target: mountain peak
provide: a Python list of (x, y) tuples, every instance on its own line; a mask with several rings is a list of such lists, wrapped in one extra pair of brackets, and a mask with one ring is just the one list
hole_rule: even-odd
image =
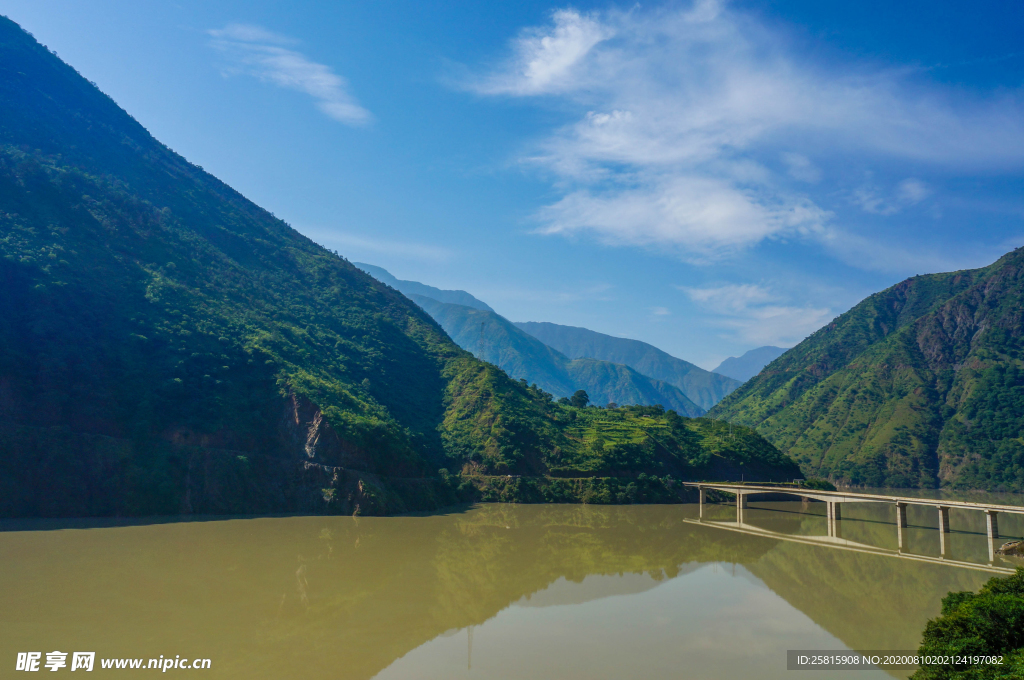
[(441, 302), (450, 303), (487, 311), (494, 311), (490, 306), (464, 290), (446, 290), (414, 281), (398, 279), (382, 267), (364, 263), (354, 262), (353, 264), (379, 281), (386, 284), (408, 296), (415, 295), (427, 297)]
[(730, 357), (721, 362), (712, 372), (730, 377), (741, 382), (745, 382), (760, 372), (764, 367), (784, 353), (787, 349), (773, 346), (764, 346), (747, 351), (739, 357)]

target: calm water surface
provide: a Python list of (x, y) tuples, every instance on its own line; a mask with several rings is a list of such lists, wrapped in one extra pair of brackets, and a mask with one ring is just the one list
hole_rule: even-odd
[[(893, 510), (880, 504), (844, 506), (840, 538), (828, 539), (823, 503), (752, 503), (738, 525), (734, 506), (706, 506), (701, 519), (696, 505), (611, 507), (486, 505), (441, 516), (388, 518), (290, 517), (79, 528), (27, 523), (3, 525), (0, 534), (0, 665), (13, 671), (17, 651), (96, 651), (98, 657), (209, 657), (211, 671), (168, 670), (168, 674), (223, 678), (458, 679), (793, 678), (786, 668), (786, 649), (915, 650), (926, 621), (938, 614), (941, 597), (951, 590), (976, 589), (998, 569), (1016, 566), (1000, 557), (990, 564), (981, 513), (952, 512), (946, 556), (941, 556), (935, 521), (926, 508), (912, 508), (903, 553), (898, 552)], [(1024, 517), (1001, 516), (1000, 529), (1006, 535), (1024, 535)], [(907, 675), (872, 671), (852, 674), (859, 680)], [(845, 677), (852, 673), (800, 673), (800, 679)], [(99, 675), (152, 675), (152, 671), (100, 670)]]

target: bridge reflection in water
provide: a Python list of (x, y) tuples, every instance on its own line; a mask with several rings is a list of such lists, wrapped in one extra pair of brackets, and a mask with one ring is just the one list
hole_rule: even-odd
[[(1013, 574), (1015, 569), (995, 564), (997, 544), (1000, 540), (997, 517), (999, 512), (1024, 515), (1024, 507), (1005, 505), (872, 494), (759, 485), (718, 483), (685, 483), (698, 490), (700, 507), (699, 519), (688, 519), (684, 521), (746, 534), (767, 537), (777, 540), (824, 546), (843, 550), (883, 555), (922, 562), (934, 563), (1002, 574)], [(759, 527), (746, 521), (749, 498), (753, 496), (773, 498), (781, 495), (798, 496), (806, 503), (812, 500), (826, 503), (826, 534), (814, 536), (788, 534)], [(894, 550), (842, 538), (842, 503), (885, 503), (894, 506), (898, 548)], [(949, 508), (980, 511), (985, 514), (988, 555), (988, 565), (950, 558), (948, 534), (952, 533), (949, 516)], [(936, 507), (938, 514), (938, 527), (939, 557), (907, 552), (906, 530), (908, 526), (907, 512), (908, 505)], [(705, 507), (709, 490), (735, 494), (736, 521), (709, 520), (705, 518)]]

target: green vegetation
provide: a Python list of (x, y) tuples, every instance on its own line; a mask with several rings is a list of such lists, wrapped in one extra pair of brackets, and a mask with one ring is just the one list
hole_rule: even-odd
[(798, 460), (805, 475), (827, 477), (840, 484), (900, 487), (946, 486), (1004, 491), (1024, 491), (1024, 383), (1020, 369), (1024, 360), (1024, 330), (1019, 323), (1024, 307), (1024, 250), (1016, 250), (983, 269), (915, 277), (868, 298), (789, 351), (713, 409), (712, 414), (755, 428), (774, 444)]
[[(492, 311), (456, 304), (444, 303), (432, 298), (406, 292), (409, 297), (433, 317), (457, 344), (482, 359), (496, 364), (511, 376), (526, 380), (559, 397), (568, 397), (581, 390), (586, 392), (592, 402), (600, 404), (613, 403), (650, 405), (660, 404), (685, 416), (699, 416), (704, 412), (677, 387), (641, 374), (628, 366), (592, 358), (570, 359)], [(408, 290), (407, 282), (395, 281)]]
[(807, 479), (802, 481), (800, 485), (806, 488), (810, 489), (832, 491), (836, 491), (837, 489), (834, 484), (833, 484), (827, 480), (814, 478), (816, 479)]
[[(376, 514), (436, 508), (464, 497), (458, 474), (544, 476), (567, 455), (593, 472), (678, 474), (701, 455), (700, 447), (662, 443), (642, 437), (606, 460), (573, 438), (580, 424), (594, 421), (588, 410), (559, 406), (546, 392), (517, 381), (459, 348), (425, 312), (401, 295), (310, 240), (160, 144), (113, 102), (9, 20), (0, 19), (0, 288), (0, 516), (121, 515), (234, 512), (310, 512)], [(754, 434), (722, 450), (725, 463), (762, 465), (766, 471), (793, 464)]]
[(518, 328), (570, 358), (590, 358), (627, 366), (643, 375), (677, 388), (703, 410), (708, 410), (740, 385), (740, 381), (702, 369), (690, 363), (672, 356), (653, 346), (640, 341), (610, 336), (583, 328), (538, 322), (522, 322), (515, 324)]
[(942, 601), (941, 616), (927, 624), (919, 653), (923, 655), (960, 656), (993, 656), (1002, 658), (1002, 665), (990, 664), (947, 664), (923, 666), (912, 676), (917, 680), (974, 680), (1024, 677), (1024, 567), (1020, 567), (1013, 576), (992, 578), (976, 593), (966, 591), (949, 593)]

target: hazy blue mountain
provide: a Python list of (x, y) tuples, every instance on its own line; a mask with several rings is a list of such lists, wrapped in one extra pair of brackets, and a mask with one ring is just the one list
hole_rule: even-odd
[(513, 323), (493, 312), (440, 301), (414, 294), (408, 296), (434, 318), (457, 344), (482, 359), (500, 367), (515, 379), (525, 379), (557, 397), (568, 396), (578, 389), (585, 389), (594, 404), (603, 405), (608, 403), (649, 405), (660, 404), (683, 415), (696, 416), (705, 412), (674, 385), (645, 376), (628, 366), (591, 358), (571, 359), (518, 328)]
[(741, 357), (730, 357), (722, 362), (715, 368), (713, 372), (745, 382), (760, 372), (764, 367), (784, 353), (787, 349), (773, 346), (764, 346), (746, 352)]
[(543, 322), (518, 322), (515, 326), (571, 358), (594, 358), (628, 366), (642, 374), (670, 384), (678, 388), (693, 402), (705, 410), (709, 409), (741, 384), (732, 378), (702, 369), (695, 365), (672, 356), (649, 344), (635, 340), (614, 337), (586, 329)]
[(367, 273), (379, 281), (388, 285), (407, 296), (418, 295), (428, 297), (441, 302), (450, 303), (493, 312), (492, 308), (482, 301), (463, 290), (445, 290), (414, 281), (400, 280), (383, 268), (365, 263), (353, 262), (356, 267)]

